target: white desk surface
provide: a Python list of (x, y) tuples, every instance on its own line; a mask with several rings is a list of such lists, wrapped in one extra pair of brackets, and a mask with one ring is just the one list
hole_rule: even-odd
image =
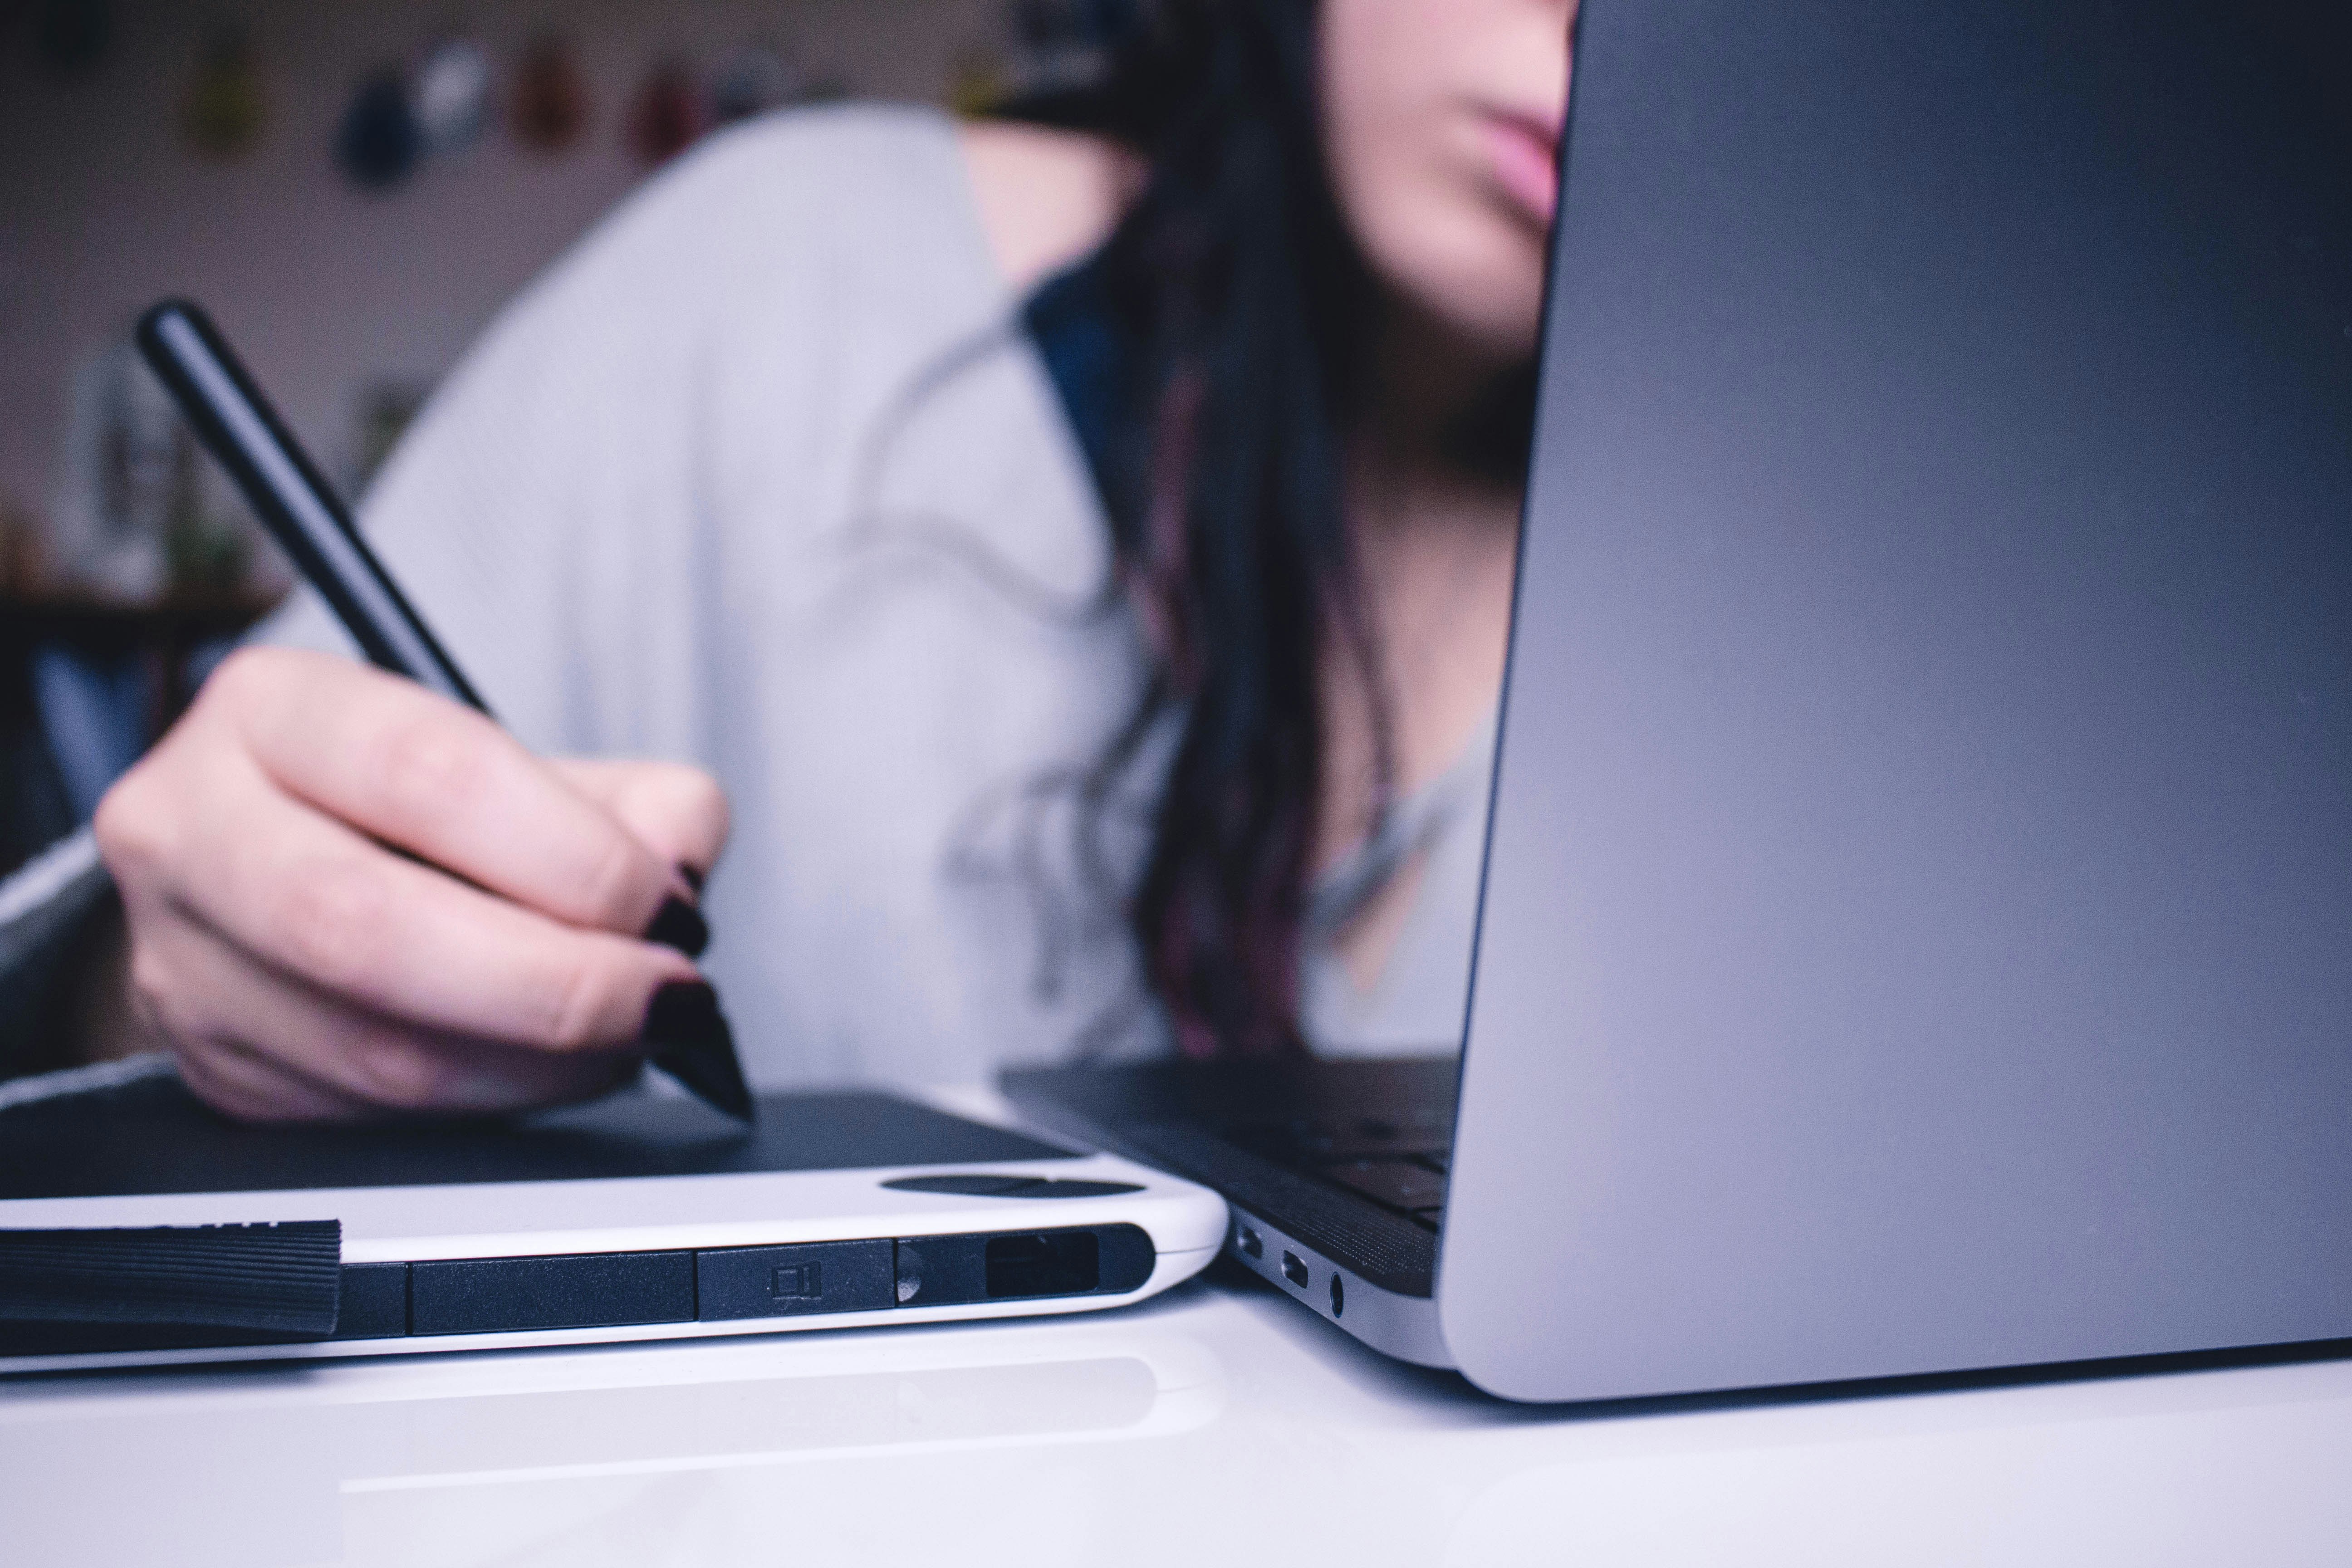
[(1605, 1416), (1515, 1407), (1372, 1354), (1261, 1286), (1218, 1277), (1126, 1311), (1057, 1320), (284, 1367), (0, 1381), (0, 1563), (45, 1565), (548, 1564), (1182, 1564), (1627, 1563), (2345, 1564), (2352, 1562), (2352, 1362)]

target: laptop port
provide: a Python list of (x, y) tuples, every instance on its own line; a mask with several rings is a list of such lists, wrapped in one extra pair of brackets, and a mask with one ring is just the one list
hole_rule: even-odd
[(1329, 1280), (1329, 1295), (1331, 1314), (1336, 1320), (1344, 1313), (1344, 1290), (1341, 1276), (1335, 1271)]
[(1282, 1254), (1281, 1264), (1284, 1275), (1293, 1285), (1302, 1289), (1309, 1285), (1309, 1274), (1307, 1267), (1295, 1254), (1286, 1250)]
[(1262, 1238), (1253, 1228), (1243, 1225), (1237, 1228), (1238, 1246), (1243, 1254), (1252, 1258), (1263, 1258), (1264, 1249)]

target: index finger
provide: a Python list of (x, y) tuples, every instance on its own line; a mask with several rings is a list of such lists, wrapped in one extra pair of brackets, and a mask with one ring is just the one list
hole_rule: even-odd
[(676, 869), (486, 716), (439, 697), (410, 681), (323, 654), (262, 648), (234, 655), (209, 681), (204, 697), (228, 707), (256, 763), (285, 792), (385, 843), (401, 847), (489, 891), (572, 925), (635, 934), (646, 931), (682, 888)]

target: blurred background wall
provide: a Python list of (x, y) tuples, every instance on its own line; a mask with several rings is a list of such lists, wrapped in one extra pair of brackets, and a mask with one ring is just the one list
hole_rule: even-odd
[[(1002, 49), (1008, 20), (1000, 0), (118, 0), (95, 9), (106, 35), (89, 61), (45, 58), (42, 33), (67, 6), (15, 3), (0, 33), (0, 495), (40, 514), (54, 504), (76, 368), (155, 296), (182, 291), (206, 303), (253, 363), (300, 436), (331, 466), (354, 464), (358, 404), (372, 383), (425, 383), (444, 371), (502, 301), (646, 173), (625, 136), (626, 110), (658, 66), (675, 60), (705, 82), (747, 47), (773, 51), (809, 88), (944, 103), (957, 68)], [(492, 99), (507, 95), (515, 68), (534, 40), (554, 38), (576, 59), (586, 113), (576, 142), (550, 152), (520, 146), (496, 113), (469, 151), (425, 161), (388, 189), (363, 190), (336, 166), (337, 133), (361, 84), (383, 70), (413, 75), (438, 40), (474, 39), (493, 67)], [(199, 75), (234, 29), (243, 32), (261, 115), (247, 148), (202, 151), (187, 128)]]

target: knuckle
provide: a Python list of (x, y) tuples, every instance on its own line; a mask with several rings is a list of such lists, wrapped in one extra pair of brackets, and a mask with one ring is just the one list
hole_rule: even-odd
[(231, 652), (218, 664), (204, 684), (196, 700), (199, 711), (219, 707), (246, 710), (274, 699), (280, 687), (289, 657), (286, 650), (258, 647), (242, 647)]
[(178, 974), (153, 942), (133, 941), (127, 969), (128, 984), (135, 1004), (167, 1039), (175, 1041), (188, 1038), (201, 1032), (191, 1016), (192, 1000), (179, 984)]
[(149, 786), (152, 761), (135, 765), (103, 794), (94, 812), (91, 827), (102, 858), (118, 873), (127, 867), (144, 866), (163, 858), (167, 834), (163, 795)]
[(137, 994), (152, 1001), (168, 994), (171, 984), (169, 969), (157, 953), (152, 943), (138, 942), (133, 945), (130, 957), (128, 972), (131, 985)]
[(312, 864), (288, 877), (278, 893), (274, 924), (278, 946), (300, 973), (333, 990), (350, 991), (371, 978), (384, 949), (391, 902), (382, 880), (365, 867), (337, 864)]
[(383, 805), (396, 820), (405, 823), (426, 821), (447, 813), (451, 802), (475, 798), (486, 782), (487, 767), (476, 737), (436, 713), (400, 720), (385, 726), (374, 771)]

